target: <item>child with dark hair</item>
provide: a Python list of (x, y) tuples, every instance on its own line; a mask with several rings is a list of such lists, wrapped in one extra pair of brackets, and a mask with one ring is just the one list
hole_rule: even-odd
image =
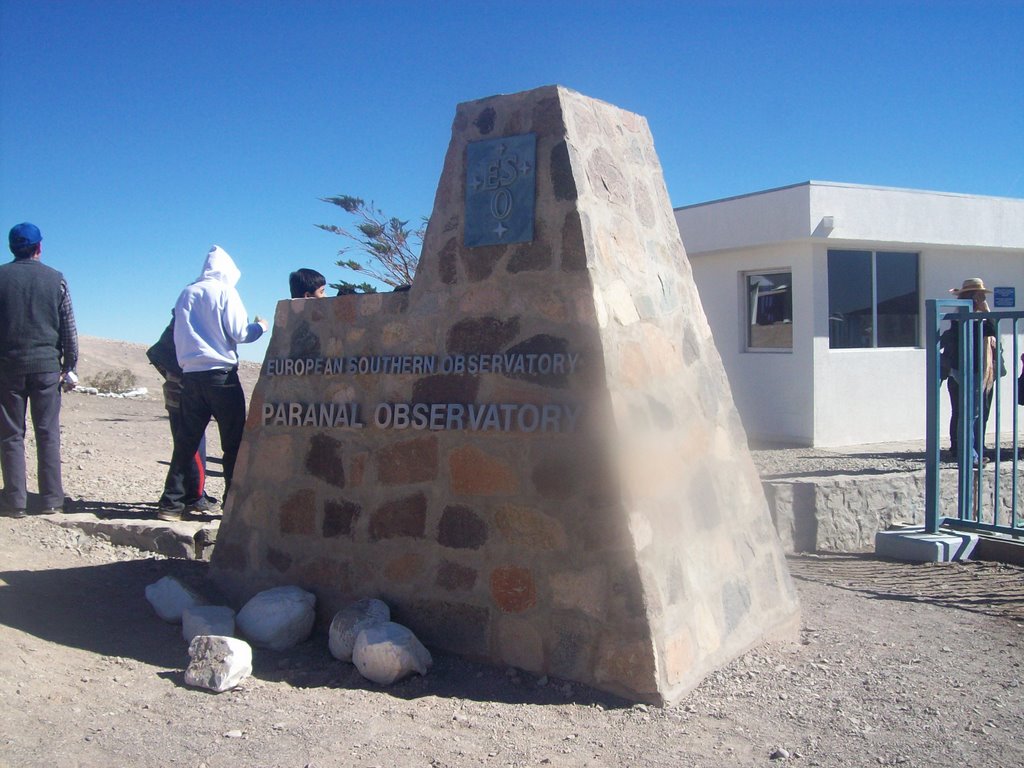
[(305, 268), (300, 268), (290, 274), (289, 279), (291, 299), (312, 298), (323, 298), (326, 284), (326, 278), (316, 270)]

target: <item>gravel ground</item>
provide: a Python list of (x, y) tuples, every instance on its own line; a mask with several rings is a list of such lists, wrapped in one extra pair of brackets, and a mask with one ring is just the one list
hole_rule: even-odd
[[(802, 627), (796, 641), (762, 645), (713, 674), (676, 706), (659, 709), (628, 703), (570, 682), (472, 663), (440, 653), (431, 672), (387, 688), (376, 687), (328, 654), (324, 629), (286, 653), (256, 650), (254, 675), (237, 690), (218, 695), (190, 688), (182, 680), (188, 655), (178, 627), (159, 622), (144, 599), (144, 587), (170, 573), (215, 596), (203, 563), (165, 560), (31, 518), (0, 521), (0, 766), (305, 767), (622, 766), (939, 766), (1024, 766), (1024, 569), (992, 563), (908, 565), (859, 556), (798, 556), (788, 560), (802, 604)], [(63, 423), (67, 491), (82, 504), (100, 510), (145, 509), (158, 495), (170, 445), (159, 399), (115, 400), (76, 395), (66, 399)], [(763, 471), (846, 471), (859, 460), (878, 471), (878, 456), (840, 456), (829, 466), (817, 451), (795, 449), (785, 459), (754, 455)]]

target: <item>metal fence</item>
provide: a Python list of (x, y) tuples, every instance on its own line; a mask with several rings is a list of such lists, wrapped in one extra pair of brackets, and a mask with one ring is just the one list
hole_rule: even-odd
[[(928, 532), (935, 533), (942, 525), (1010, 535), (1016, 537), (1024, 536), (1024, 506), (1020, 499), (1024, 459), (1021, 455), (1018, 371), (1021, 359), (1021, 331), (1024, 326), (1024, 311), (974, 312), (971, 300), (926, 300), (926, 376), (927, 384), (925, 525)], [(940, 407), (943, 383), (951, 375), (959, 382), (959, 420), (957, 425), (956, 476), (957, 487), (956, 508), (943, 516), (940, 483), (953, 474), (941, 472), (941, 438)], [(986, 423), (984, 416), (986, 391), (984, 385), (985, 345), (994, 327), (996, 346), (993, 362), (992, 411), (995, 446), (991, 452), (984, 450)], [(959, 324), (957, 359), (962, 363), (952, 372), (940, 357), (940, 327), (944, 319)], [(1010, 413), (1006, 413), (1004, 392), (1008, 386), (1012, 389)], [(1013, 342), (1004, 345), (1002, 338), (1008, 332)], [(1007, 434), (1012, 434), (1009, 450), (1004, 444)]]

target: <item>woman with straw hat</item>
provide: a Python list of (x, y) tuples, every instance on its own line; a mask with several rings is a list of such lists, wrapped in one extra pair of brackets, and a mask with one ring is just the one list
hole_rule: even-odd
[[(949, 430), (951, 453), (954, 459), (957, 455), (960, 417), (960, 395), (961, 369), (959, 355), (960, 322), (955, 313), (946, 315), (952, 325), (941, 336), (941, 354), (950, 371), (947, 386), (951, 407)], [(980, 349), (975, 349), (972, 370), (983, 377), (983, 403), (975, 405), (975, 413), (965, 428), (968, 432), (968, 441), (972, 443), (977, 430), (978, 410), (980, 405), (983, 415), (983, 422), (986, 427), (991, 409), (995, 376), (996, 325), (990, 320), (985, 320), (983, 326), (983, 342)], [(993, 292), (985, 286), (981, 278), (976, 277), (964, 280), (960, 288), (952, 288), (949, 292), (958, 298), (973, 301), (972, 312), (991, 312), (986, 296)], [(971, 454), (973, 464), (977, 465), (981, 458), (978, 451), (972, 447)]]

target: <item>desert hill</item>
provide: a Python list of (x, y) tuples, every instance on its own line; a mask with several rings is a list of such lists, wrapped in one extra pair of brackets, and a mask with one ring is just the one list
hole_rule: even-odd
[[(81, 382), (85, 383), (97, 375), (107, 371), (125, 369), (130, 370), (137, 378), (138, 386), (147, 388), (153, 396), (159, 396), (162, 379), (156, 370), (149, 362), (146, 356), (148, 345), (83, 335), (79, 337), (80, 354), (77, 370)], [(250, 394), (259, 376), (260, 364), (250, 361), (240, 361), (239, 374), (247, 394)]]

